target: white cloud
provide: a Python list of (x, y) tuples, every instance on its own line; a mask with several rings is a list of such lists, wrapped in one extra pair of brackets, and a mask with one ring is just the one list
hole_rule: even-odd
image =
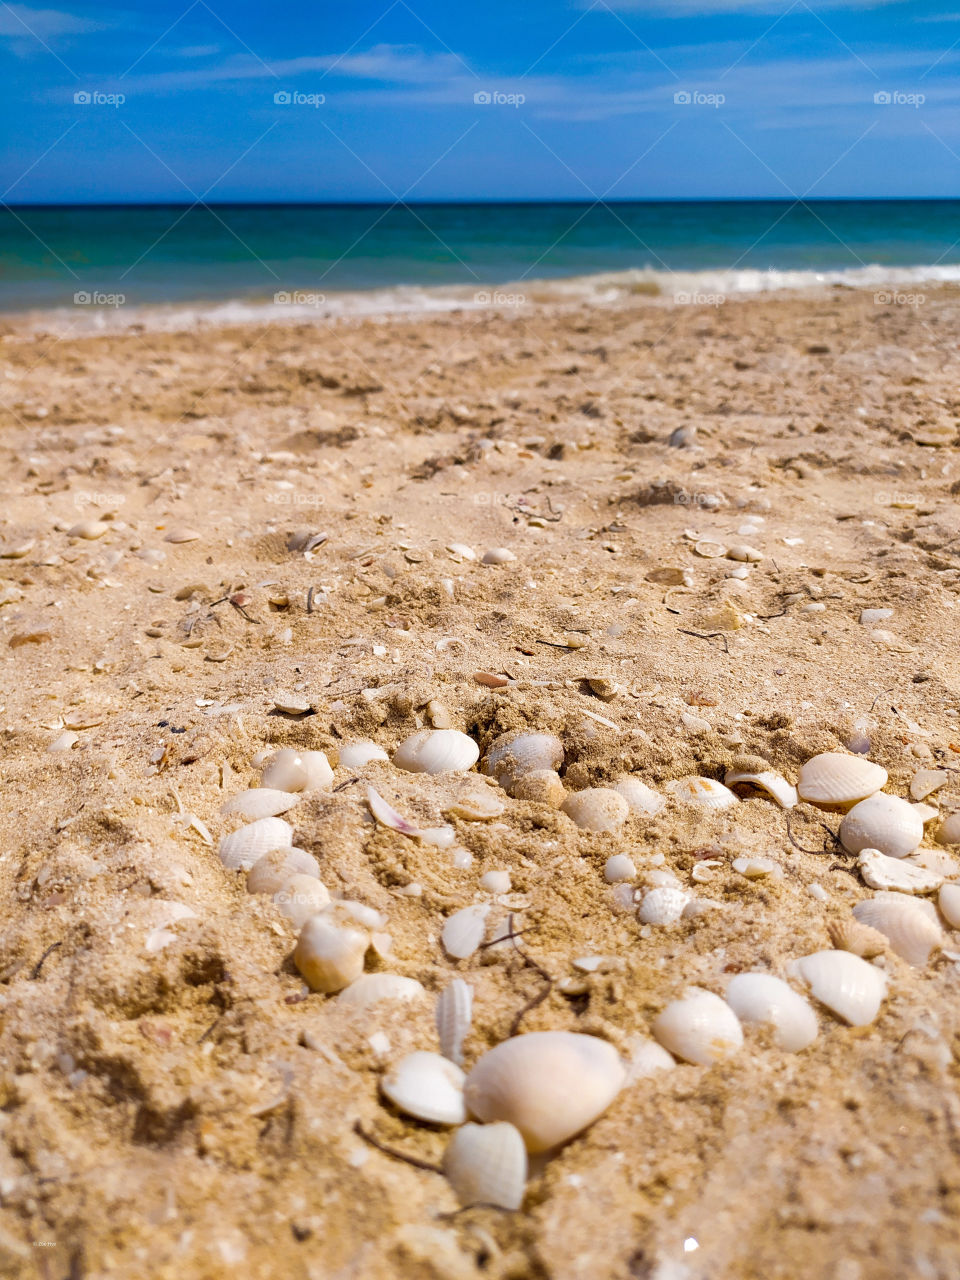
[(101, 29), (101, 25), (62, 11), (47, 9), (33, 9), (24, 5), (3, 3), (0, 7), (0, 37), (28, 40), (31, 36), (43, 40), (62, 35), (83, 34)]

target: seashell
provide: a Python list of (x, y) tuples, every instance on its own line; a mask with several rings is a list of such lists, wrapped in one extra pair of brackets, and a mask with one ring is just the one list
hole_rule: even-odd
[(489, 904), (477, 904), (463, 908), (448, 917), (443, 926), (441, 937), (444, 949), (451, 958), (461, 959), (468, 958), (478, 949), (483, 940), (486, 927), (486, 919), (490, 909)]
[(567, 796), (560, 809), (581, 829), (593, 832), (612, 832), (618, 830), (629, 815), (629, 805), (620, 793), (610, 788), (589, 788)]
[(748, 563), (757, 563), (763, 560), (763, 553), (748, 544), (733, 544), (726, 550), (726, 558), (736, 561)]
[(655, 1040), (642, 1037), (634, 1037), (627, 1067), (627, 1084), (633, 1084), (636, 1080), (651, 1077), (661, 1071), (674, 1068), (676, 1063), (672, 1055)]
[(92, 520), (82, 520), (67, 530), (67, 537), (76, 539), (91, 540), (99, 539), (109, 530), (110, 526), (107, 522)]
[(249, 893), (277, 893), (294, 876), (308, 876), (319, 879), (320, 869), (317, 860), (304, 850), (294, 847), (284, 847), (272, 851), (258, 860), (247, 874), (246, 888)]
[(296, 874), (290, 877), (273, 896), (273, 901), (278, 907), (283, 915), (298, 929), (302, 928), (309, 918), (327, 907), (330, 902), (330, 895), (325, 885), (318, 879), (309, 875)]
[(456, 543), (447, 544), (446, 549), (455, 559), (471, 561), (476, 560), (476, 553), (468, 544)]
[(733, 860), (731, 865), (733, 870), (749, 879), (761, 879), (769, 876), (778, 879), (783, 879), (783, 872), (781, 866), (775, 860), (764, 857), (740, 857)]
[(455, 978), (447, 986), (437, 1000), (435, 1019), (441, 1051), (445, 1057), (461, 1066), (463, 1061), (462, 1045), (471, 1025), (473, 997), (472, 989), (463, 979)]
[(806, 1047), (814, 1041), (818, 1033), (817, 1019), (809, 1003), (780, 978), (764, 973), (745, 973), (734, 976), (729, 982), (726, 992), (726, 1000), (741, 1022), (770, 1024), (773, 1028), (774, 1042), (786, 1052), (796, 1052)]
[(660, 925), (671, 925), (680, 919), (690, 899), (690, 895), (680, 888), (663, 886), (652, 889), (645, 894), (637, 913), (638, 920), (643, 924)]
[[(857, 903), (852, 910), (856, 920), (882, 933), (889, 941), (891, 949), (912, 965), (919, 967), (926, 965), (932, 951), (942, 946), (944, 936), (931, 903), (920, 902), (902, 894), (885, 894)], [(923, 909), (929, 907), (929, 913)]]
[(613, 784), (613, 789), (624, 797), (632, 813), (653, 817), (668, 803), (664, 797), (638, 779), (626, 774)]
[(960, 843), (960, 811), (948, 816), (941, 824), (936, 833), (936, 838), (939, 844), (947, 845)]
[(827, 932), (835, 949), (848, 951), (869, 960), (884, 953), (889, 945), (885, 935), (852, 917), (841, 920), (832, 920), (827, 923)]
[(722, 544), (707, 540), (700, 540), (694, 543), (693, 549), (697, 555), (703, 558), (719, 558), (725, 556), (726, 552), (726, 548)]
[(796, 787), (789, 783), (776, 771), (746, 772), (728, 771), (724, 780), (726, 786), (732, 788), (737, 785), (748, 785), (762, 789), (770, 795), (784, 808), (793, 808), (798, 802), (798, 792)]
[(808, 985), (814, 998), (851, 1026), (867, 1026), (875, 1020), (887, 988), (887, 976), (878, 968), (850, 952), (841, 950), (824, 950), (801, 958), (795, 964), (799, 975)]
[(390, 973), (364, 973), (337, 995), (337, 1004), (365, 1008), (384, 1001), (394, 1001), (407, 1002), (419, 999), (427, 994), (424, 988), (417, 980)]
[(261, 787), (243, 792), (226, 801), (221, 807), (220, 811), (222, 815), (238, 814), (248, 820), (252, 820), (279, 815), (292, 807), (299, 802), (299, 797), (287, 791)]
[(616, 854), (607, 859), (604, 869), (604, 878), (607, 883), (614, 884), (633, 880), (637, 873), (635, 865), (627, 854)]
[(271, 696), (271, 700), (275, 709), (285, 714), (296, 715), (302, 715), (312, 710), (312, 705), (309, 699), (301, 694), (283, 690), (277, 690)]
[(480, 885), (485, 891), (495, 894), (506, 894), (510, 892), (511, 886), (511, 878), (509, 872), (502, 870), (492, 870), (485, 873), (480, 880)]
[(840, 825), (839, 836), (844, 848), (853, 853), (858, 853), (867, 848), (876, 850), (891, 857), (900, 858), (912, 853), (921, 843), (923, 836), (923, 822), (910, 803), (898, 797), (879, 792), (855, 805), (844, 817)]
[(559, 738), (549, 733), (538, 733), (522, 730), (504, 734), (495, 739), (488, 750), (484, 763), (484, 772), (495, 778), (509, 794), (514, 782), (523, 775), (542, 770), (557, 771), (564, 761), (564, 751)]
[(467, 821), (489, 821), (503, 815), (505, 804), (487, 783), (482, 790), (471, 791), (460, 794), (450, 801), (444, 810), (444, 816), (460, 818)]
[(951, 879), (960, 877), (960, 862), (950, 855), (940, 850), (922, 848), (900, 861), (905, 864), (919, 867), (936, 874), (942, 879)]
[(908, 894), (932, 892), (940, 886), (944, 877), (935, 872), (913, 864), (904, 859), (889, 857), (875, 849), (869, 848), (861, 851), (857, 864), (865, 883), (871, 888), (879, 890), (893, 890)]
[(298, 970), (313, 990), (328, 993), (340, 991), (358, 978), (363, 971), (365, 955), (370, 943), (369, 931), (338, 916), (328, 909), (313, 915), (303, 925), (293, 959)]
[(882, 789), (888, 778), (887, 771), (880, 766), (857, 755), (850, 755), (840, 752), (826, 752), (813, 757), (802, 766), (796, 787), (800, 798), (822, 808), (842, 808), (863, 800)]
[(420, 829), (404, 817), (392, 806), (372, 787), (367, 787), (367, 802), (373, 816), (381, 824), (410, 837), (415, 838), (421, 835)]
[(531, 771), (514, 779), (507, 792), (517, 800), (548, 805), (553, 808), (560, 808), (566, 796), (566, 791), (558, 774), (554, 770), (545, 769)]
[(945, 884), (940, 887), (938, 902), (940, 910), (944, 918), (952, 928), (960, 928), (960, 884)]
[(438, 1054), (427, 1051), (416, 1051), (408, 1055), (392, 1066), (381, 1082), (381, 1091), (400, 1111), (422, 1121), (442, 1125), (460, 1125), (467, 1119), (464, 1098), (464, 1073), (458, 1066)]
[(475, 764), (479, 756), (479, 748), (472, 738), (457, 730), (448, 729), (430, 730), (425, 729), (417, 732), (403, 742), (393, 754), (393, 764), (406, 771), (434, 775), (446, 772), (455, 772), (468, 770)]
[(266, 817), (253, 822), (222, 838), (219, 847), (219, 856), (224, 866), (231, 870), (249, 871), (264, 855), (274, 850), (292, 847), (293, 827), (280, 817)]
[(513, 552), (506, 548), (492, 548), (486, 551), (482, 558), (481, 563), (485, 565), (500, 565), (515, 561), (517, 558)]
[(374, 761), (388, 761), (389, 757), (382, 747), (370, 740), (360, 740), (352, 742), (345, 743), (340, 746), (339, 762), (341, 768), (348, 769), (358, 769)]
[(481, 1058), (468, 1075), (463, 1093), (470, 1112), (482, 1121), (508, 1121), (520, 1131), (529, 1152), (542, 1152), (562, 1144), (594, 1122), (610, 1105), (626, 1080), (626, 1071), (613, 1045), (588, 1035), (562, 1031), (544, 1031), (520, 1035), (500, 1043)]
[(444, 1171), (461, 1205), (495, 1205), (503, 1209), (517, 1211), (522, 1205), (527, 1175), (527, 1154), (522, 1135), (512, 1124), (501, 1122), (484, 1125), (468, 1122), (455, 1132), (444, 1154), (443, 1163)]
[(65, 730), (47, 746), (47, 752), (52, 753), (70, 751), (79, 740), (78, 734), (70, 730)]
[(917, 772), (912, 779), (910, 785), (910, 795), (916, 801), (922, 801), (946, 784), (950, 778), (950, 774), (943, 770), (925, 769)]
[(698, 776), (689, 776), (667, 783), (666, 790), (680, 802), (699, 806), (708, 809), (721, 810), (739, 802), (739, 798), (724, 785), (712, 779)]
[(939, 810), (934, 806), (923, 803), (915, 803), (911, 806), (919, 818), (924, 826), (931, 822), (939, 817)]
[(292, 748), (282, 748), (268, 757), (264, 764), (261, 779), (261, 786), (293, 793), (302, 791), (306, 788), (308, 773), (300, 752)]
[(148, 953), (155, 954), (175, 940), (175, 935), (169, 930), (169, 926), (184, 919), (197, 919), (197, 913), (183, 903), (162, 899), (149, 899), (146, 905), (151, 909), (148, 914), (153, 926), (146, 936), (144, 946)]
[(175, 544), (180, 544), (192, 541), (197, 540), (201, 537), (200, 533), (187, 527), (174, 527), (165, 536), (164, 541)]
[(741, 1026), (734, 1012), (726, 1002), (717, 995), (699, 988), (689, 988), (682, 997), (668, 1004), (653, 1022), (652, 1030), (659, 1043), (676, 1057), (698, 1065), (710, 1065), (733, 1055), (743, 1046), (743, 1036)]
[(322, 790), (332, 786), (334, 779), (334, 774), (325, 752), (321, 750), (310, 750), (299, 753), (301, 760), (306, 770), (307, 779), (304, 791)]

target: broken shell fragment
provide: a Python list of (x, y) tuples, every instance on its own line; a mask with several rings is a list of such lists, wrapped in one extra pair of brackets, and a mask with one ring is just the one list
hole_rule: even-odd
[(302, 694), (278, 690), (271, 695), (271, 700), (275, 709), (285, 714), (296, 715), (302, 715), (312, 710), (312, 705), (309, 699)]
[(249, 871), (264, 855), (274, 850), (292, 846), (293, 829), (289, 823), (278, 817), (264, 817), (220, 839), (219, 856), (224, 866), (231, 870)]
[(402, 1112), (425, 1122), (441, 1125), (460, 1125), (467, 1119), (464, 1098), (464, 1073), (458, 1066), (438, 1054), (427, 1051), (416, 1051), (408, 1055), (392, 1066), (381, 1082), (382, 1093)]
[(248, 820), (256, 820), (281, 814), (299, 802), (299, 796), (283, 790), (262, 787), (252, 788), (233, 797), (223, 804), (220, 811), (223, 816), (238, 814)]
[(891, 890), (909, 894), (934, 892), (942, 883), (944, 878), (941, 874), (910, 863), (907, 859), (892, 858), (871, 847), (861, 851), (857, 864), (865, 883), (871, 888), (878, 890)]
[(798, 794), (801, 799), (823, 808), (842, 808), (863, 800), (881, 790), (888, 780), (887, 771), (880, 766), (857, 755), (850, 755), (840, 752), (826, 752), (813, 757), (802, 766), (797, 783)]
[(367, 1008), (378, 1003), (388, 1001), (409, 1002), (423, 997), (427, 994), (421, 983), (413, 979), (395, 974), (382, 972), (363, 974), (341, 991), (337, 997), (337, 1005), (348, 1005), (358, 1008)]
[(581, 829), (593, 832), (612, 832), (618, 830), (629, 815), (629, 805), (621, 794), (611, 788), (590, 788), (568, 795), (560, 809)]
[(795, 963), (798, 974), (807, 983), (814, 998), (829, 1009), (842, 1020), (853, 1026), (866, 1026), (873, 1022), (877, 1015), (887, 988), (887, 977), (880, 969), (848, 951), (836, 950), (824, 950), (801, 958)]
[(699, 806), (707, 809), (720, 810), (738, 803), (739, 799), (733, 791), (714, 779), (697, 776), (690, 776), (669, 782), (665, 789), (680, 802)]
[(610, 1106), (626, 1079), (625, 1069), (614, 1046), (592, 1036), (563, 1031), (544, 1031), (520, 1035), (504, 1041), (481, 1057), (467, 1077), (464, 1094), (469, 1111), (481, 1121), (508, 1121), (520, 1131), (529, 1152), (542, 1152), (562, 1144), (594, 1122)]
[(489, 904), (476, 904), (464, 908), (449, 916), (444, 924), (441, 936), (444, 949), (449, 956), (456, 959), (466, 959), (476, 951), (483, 940), (486, 927), (486, 919), (490, 909)]
[(365, 955), (370, 943), (370, 936), (367, 930), (335, 916), (329, 909), (310, 916), (303, 926), (293, 958), (298, 970), (314, 991), (329, 993), (340, 991), (358, 978), (363, 971)]
[(949, 782), (950, 774), (944, 770), (926, 769), (917, 772), (912, 779), (910, 785), (910, 794), (914, 801), (922, 801)]
[(852, 910), (856, 920), (882, 933), (888, 939), (892, 949), (912, 966), (921, 967), (927, 964), (931, 953), (943, 945), (944, 936), (932, 904), (909, 897), (901, 893), (883, 893), (874, 898), (857, 903)]
[(468, 1122), (455, 1132), (444, 1155), (443, 1163), (444, 1171), (461, 1205), (494, 1205), (507, 1210), (518, 1210), (522, 1204), (527, 1174), (527, 1154), (522, 1135), (512, 1124), (502, 1121), (486, 1125)]
[(407, 739), (398, 747), (393, 756), (393, 765), (410, 772), (434, 775), (446, 772), (457, 772), (469, 770), (476, 762), (479, 756), (479, 748), (472, 738), (457, 730), (447, 729), (419, 731)]
[(779, 773), (772, 771), (752, 772), (729, 771), (725, 777), (725, 785), (730, 788), (740, 785), (751, 786), (766, 791), (782, 808), (793, 808), (798, 802), (798, 792), (796, 787), (789, 783)]
[(773, 975), (761, 973), (746, 973), (733, 976), (726, 989), (726, 1000), (741, 1022), (772, 1025), (774, 1041), (782, 1050), (795, 1053), (811, 1044), (818, 1034), (817, 1018), (810, 1004), (785, 982)]
[(711, 992), (697, 988), (690, 988), (678, 999), (668, 1004), (655, 1020), (652, 1027), (654, 1035), (661, 1045), (673, 1055), (691, 1063), (708, 1066), (731, 1056), (743, 1046), (743, 1033), (737, 1016), (725, 1001)]
[(502, 815), (505, 807), (497, 792), (488, 784), (482, 784), (482, 789), (473, 790), (459, 794), (449, 802), (444, 810), (444, 816), (460, 818), (467, 821), (490, 821)]
[(384, 749), (371, 740), (360, 740), (341, 744), (339, 755), (339, 766), (344, 769), (358, 769), (374, 761), (388, 761), (389, 757)]
[(859, 853), (864, 849), (874, 849), (893, 858), (901, 858), (913, 852), (923, 840), (923, 822), (910, 803), (898, 797), (879, 792), (853, 806), (840, 823), (839, 837), (843, 847), (852, 853)]
[(436, 1009), (436, 1024), (441, 1051), (443, 1055), (459, 1065), (463, 1062), (463, 1042), (471, 1026), (472, 1014), (472, 988), (462, 979), (456, 978), (451, 981), (438, 998)]

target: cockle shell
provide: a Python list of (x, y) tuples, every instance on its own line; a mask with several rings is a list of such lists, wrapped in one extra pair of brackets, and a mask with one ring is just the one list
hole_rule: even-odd
[(246, 884), (247, 891), (251, 893), (276, 893), (294, 876), (309, 876), (319, 879), (320, 869), (317, 860), (304, 850), (293, 847), (284, 847), (270, 852), (256, 862), (248, 872)]
[(635, 865), (627, 854), (616, 854), (607, 859), (604, 869), (604, 879), (609, 884), (614, 884), (631, 881), (636, 877), (637, 871)]
[(544, 769), (531, 771), (511, 780), (507, 793), (517, 800), (543, 804), (555, 808), (560, 808), (566, 796), (566, 790), (558, 774), (554, 770)]
[(293, 829), (289, 823), (278, 817), (264, 817), (220, 839), (219, 856), (227, 869), (249, 871), (258, 860), (270, 851), (292, 846)]
[(748, 772), (728, 771), (724, 780), (727, 787), (732, 788), (737, 785), (746, 785), (761, 789), (774, 798), (782, 808), (793, 808), (798, 802), (798, 790), (778, 773), (771, 770), (757, 772)]
[(852, 853), (859, 853), (866, 848), (875, 849), (891, 857), (899, 858), (911, 853), (918, 847), (923, 838), (923, 822), (910, 803), (898, 797), (879, 792), (853, 806), (840, 823), (839, 836), (845, 849)]
[(485, 903), (471, 905), (454, 913), (445, 921), (441, 936), (444, 949), (449, 956), (458, 959), (466, 959), (476, 951), (483, 940), (486, 927), (486, 919), (491, 907)]
[(470, 770), (479, 757), (479, 748), (474, 740), (460, 731), (451, 729), (425, 729), (417, 732), (403, 742), (393, 754), (393, 764), (409, 772), (435, 774)]
[(469, 1111), (482, 1121), (508, 1121), (520, 1131), (529, 1152), (539, 1152), (558, 1146), (593, 1123), (610, 1106), (626, 1079), (625, 1069), (614, 1046), (594, 1037), (566, 1031), (544, 1031), (516, 1036), (503, 1042), (481, 1057), (467, 1077), (464, 1094)]
[(339, 754), (339, 766), (344, 769), (358, 769), (373, 761), (388, 761), (389, 757), (384, 749), (371, 740), (360, 740), (341, 744)]
[(456, 978), (451, 981), (438, 998), (435, 1017), (440, 1047), (443, 1055), (459, 1065), (463, 1062), (462, 1045), (471, 1025), (473, 996), (471, 987), (462, 979)]
[(654, 1021), (652, 1028), (655, 1037), (670, 1053), (690, 1063), (709, 1066), (734, 1054), (743, 1046), (743, 1033), (737, 1016), (725, 1001), (711, 992), (697, 988), (690, 988), (681, 997), (667, 1005)]
[(951, 927), (955, 929), (960, 928), (960, 884), (944, 884), (940, 888), (938, 900), (940, 910), (944, 918)]
[(460, 1125), (467, 1119), (464, 1098), (464, 1073), (458, 1066), (438, 1054), (427, 1051), (416, 1051), (408, 1055), (392, 1066), (381, 1082), (382, 1093), (402, 1112), (425, 1122), (441, 1125)]
[(509, 794), (514, 782), (523, 775), (542, 770), (556, 771), (562, 765), (564, 758), (563, 746), (554, 734), (530, 732), (522, 730), (506, 733), (496, 738), (489, 748), (484, 763), (484, 772), (495, 778)]
[(848, 951), (866, 959), (870, 959), (884, 953), (888, 946), (888, 939), (877, 930), (851, 917), (828, 921), (826, 926), (828, 935), (835, 949)]
[(811, 1044), (818, 1034), (817, 1018), (810, 1004), (785, 982), (773, 975), (762, 973), (742, 973), (731, 978), (726, 991), (726, 1000), (741, 1022), (772, 1025), (774, 1041), (782, 1050), (795, 1053)]
[(693, 775), (669, 782), (665, 789), (681, 803), (696, 805), (707, 809), (720, 810), (738, 803), (740, 799), (728, 787), (713, 779)]
[(512, 1124), (501, 1122), (484, 1125), (468, 1122), (456, 1131), (449, 1144), (443, 1158), (444, 1171), (461, 1205), (494, 1205), (507, 1210), (518, 1210), (522, 1204), (527, 1176), (527, 1154), (522, 1135)]
[(613, 788), (625, 799), (632, 813), (650, 817), (655, 816), (667, 803), (666, 798), (635, 777), (626, 775), (613, 784)]
[(384, 1001), (410, 1002), (426, 996), (426, 992), (421, 983), (414, 979), (391, 973), (381, 972), (363, 974), (341, 991), (337, 997), (337, 1004), (365, 1008)]
[(888, 778), (887, 771), (880, 766), (857, 755), (850, 755), (840, 752), (826, 752), (813, 757), (802, 766), (797, 783), (798, 793), (801, 799), (823, 808), (842, 808), (863, 800), (882, 789)]
[(365, 955), (370, 943), (370, 932), (361, 926), (339, 918), (328, 910), (311, 916), (304, 925), (293, 957), (296, 967), (313, 990), (328, 993), (340, 991), (358, 978), (363, 971)]
[(841, 1019), (854, 1026), (868, 1026), (876, 1017), (887, 988), (887, 977), (880, 969), (848, 951), (836, 950), (824, 950), (801, 958), (796, 963), (797, 974), (809, 985), (812, 996)]
[(568, 795), (560, 809), (581, 829), (593, 832), (612, 832), (618, 830), (629, 815), (629, 806), (623, 796), (611, 788), (590, 788)]
[(239, 814), (249, 821), (279, 815), (296, 805), (300, 797), (287, 791), (263, 787), (249, 789), (227, 800), (221, 807), (221, 815)]
[(638, 910), (637, 917), (640, 923), (663, 926), (673, 924), (681, 918), (691, 896), (680, 888), (664, 886), (653, 888), (645, 894)]
[(857, 864), (865, 883), (873, 889), (899, 891), (906, 894), (927, 893), (936, 890), (944, 880), (943, 875), (916, 865), (903, 858), (892, 858), (871, 847), (861, 851)]
[(853, 909), (853, 915), (859, 922), (879, 931), (888, 939), (892, 949), (910, 964), (919, 967), (926, 965), (932, 951), (942, 946), (945, 939), (932, 904), (909, 897), (901, 893), (883, 893), (874, 898), (857, 903)]
[(326, 887), (320, 880), (309, 875), (293, 875), (273, 894), (273, 901), (278, 907), (283, 915), (299, 930), (310, 917), (323, 910), (330, 902), (330, 894)]
[(299, 751), (292, 748), (282, 748), (269, 757), (265, 763), (261, 777), (261, 786), (293, 793), (327, 788), (333, 783), (333, 772), (324, 751)]

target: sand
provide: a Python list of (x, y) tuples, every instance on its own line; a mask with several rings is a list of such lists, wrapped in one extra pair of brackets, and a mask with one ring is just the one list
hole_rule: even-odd
[[(3, 343), (0, 635), (3, 657), (0, 987), (0, 1272), (9, 1277), (244, 1278), (731, 1280), (955, 1276), (960, 1268), (959, 945), (953, 936), (923, 969), (885, 953), (891, 991), (873, 1025), (851, 1030), (820, 1008), (820, 1037), (802, 1054), (785, 1054), (754, 1028), (738, 1056), (712, 1068), (684, 1065), (631, 1083), (588, 1132), (534, 1170), (522, 1212), (460, 1208), (444, 1178), (378, 1152), (354, 1128), (430, 1163), (442, 1157), (446, 1134), (399, 1115), (377, 1092), (385, 1067), (411, 1049), (435, 1049), (434, 996), (457, 973), (476, 991), (466, 1064), (503, 1038), (544, 983), (527, 954), (553, 981), (519, 1030), (559, 1028), (602, 1035), (629, 1058), (666, 1002), (692, 982), (721, 993), (728, 975), (757, 967), (783, 975), (794, 958), (831, 945), (827, 929), (870, 892), (833, 837), (839, 818), (802, 804), (790, 816), (762, 794), (714, 816), (675, 803), (610, 835), (582, 833), (555, 807), (506, 798), (500, 818), (453, 824), (473, 866), (371, 822), (364, 779), (417, 823), (439, 825), (453, 795), (483, 780), (405, 774), (386, 763), (336, 774), (337, 790), (311, 793), (286, 815), (331, 890), (384, 911), (393, 950), (375, 966), (420, 980), (428, 999), (353, 1011), (308, 990), (290, 961), (297, 935), (278, 908), (218, 861), (222, 801), (259, 779), (252, 757), (277, 744), (326, 749), (369, 736), (389, 750), (431, 719), (467, 731), (484, 750), (500, 731), (528, 725), (562, 735), (568, 789), (608, 783), (630, 771), (661, 791), (673, 779), (763, 763), (791, 778), (815, 751), (843, 748), (857, 719), (900, 796), (917, 769), (960, 761), (956, 602), (960, 576), (956, 377), (960, 292), (932, 289), (921, 306), (875, 305), (874, 295), (842, 289), (690, 308), (640, 297), (628, 306), (548, 308), (410, 318), (77, 336), (7, 322)], [(629, 852), (643, 878), (659, 865), (712, 906), (667, 928), (641, 927), (601, 874), (613, 852)], [(521, 936), (454, 963), (439, 945), (444, 917), (475, 900), (491, 903), (490, 930), (512, 919)], [(192, 908), (158, 953), (145, 950), (166, 899)], [(773, 858), (783, 878), (746, 879), (731, 863), (746, 854)], [(312, 712), (296, 719), (273, 709), (277, 690), (303, 692)], [(509, 870), (511, 893), (493, 899), (478, 883), (488, 869)], [(944, 813), (960, 806), (954, 779), (933, 798)], [(694, 885), (689, 872), (707, 857), (719, 861), (711, 880)], [(324, 535), (307, 554), (288, 545), (296, 534)], [(478, 557), (500, 546), (517, 559), (483, 566)], [(571, 962), (588, 954), (608, 959), (585, 976)], [(756, 563), (721, 554), (747, 543)], [(864, 626), (862, 609), (893, 610)]]

